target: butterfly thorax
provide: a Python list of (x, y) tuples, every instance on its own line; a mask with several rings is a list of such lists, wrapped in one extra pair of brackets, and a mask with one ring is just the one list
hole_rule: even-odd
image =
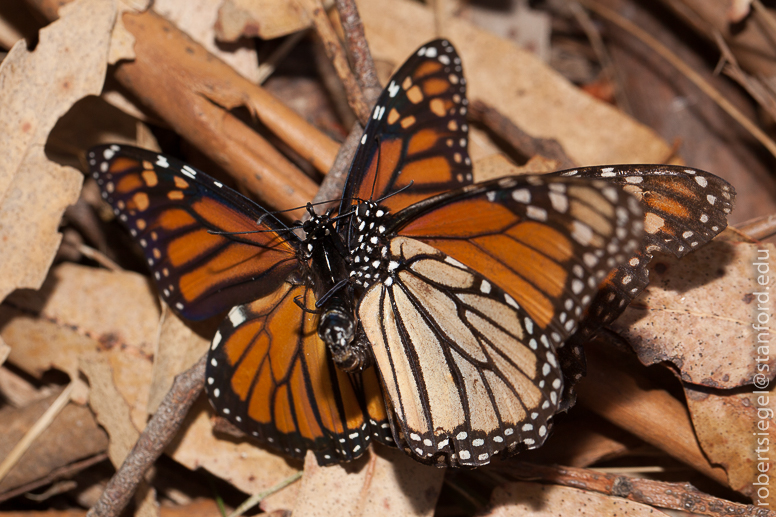
[(368, 201), (359, 204), (356, 208), (352, 224), (353, 234), (351, 238), (351, 248), (350, 252), (352, 264), (350, 276), (354, 283), (364, 289), (386, 278), (390, 273), (387, 232), (387, 225), (389, 218), (389, 213), (388, 209), (373, 202)]
[(320, 312), (318, 334), (331, 352), (334, 363), (341, 369), (348, 372), (362, 371), (373, 363), (371, 351), (366, 347), (363, 339), (355, 339), (356, 333), (355, 300), (352, 284), (348, 281), (348, 253), (342, 239), (335, 230), (330, 214), (317, 215), (308, 204), (309, 219), (302, 225), (306, 235), (301, 250), (304, 259), (309, 261), (309, 270)]

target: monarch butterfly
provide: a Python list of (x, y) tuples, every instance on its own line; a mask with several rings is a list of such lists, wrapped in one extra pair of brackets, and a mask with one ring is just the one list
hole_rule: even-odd
[(709, 240), (725, 227), (734, 191), (725, 181), (700, 170), (667, 166), (590, 167), (541, 176), (504, 177), (475, 185), (467, 149), (466, 89), (459, 56), (446, 40), (426, 43), (397, 71), (379, 98), (354, 159), (337, 212), (317, 215), (309, 205), (304, 239), (274, 215), (201, 172), (169, 156), (117, 144), (94, 147), (86, 156), (104, 197), (142, 248), (165, 302), (185, 318), (202, 319), (230, 310), (211, 343), (205, 385), (216, 412), (266, 445), (299, 459), (310, 449), (324, 466), (359, 457), (372, 440), (400, 447), (418, 461), (439, 466), (477, 466), (545, 442), (553, 415), (561, 408), (565, 381), (560, 362), (574, 363), (562, 345), (578, 330), (591, 334), (644, 287), (649, 254), (659, 250), (682, 254)]

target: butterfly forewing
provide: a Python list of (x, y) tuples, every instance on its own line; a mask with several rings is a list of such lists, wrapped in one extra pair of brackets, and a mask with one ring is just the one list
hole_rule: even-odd
[[(336, 224), (328, 215), (308, 220), (306, 240), (300, 240), (279, 219), (216, 181), (170, 157), (117, 145), (94, 147), (87, 159), (104, 196), (141, 246), (164, 299), (186, 318), (202, 318), (233, 308), (214, 339), (208, 358), (207, 392), (218, 413), (264, 443), (298, 459), (312, 449), (322, 465), (359, 457), (372, 439), (398, 445), (420, 462), (443, 466), (477, 466), (545, 442), (553, 415), (570, 404), (569, 388), (584, 369), (582, 342), (611, 320), (648, 284), (647, 264), (656, 251), (682, 255), (702, 245), (724, 229), (734, 194), (732, 187), (712, 174), (684, 167), (632, 165), (581, 168), (542, 176), (508, 177), (474, 185), (468, 147), (466, 84), (458, 55), (448, 41), (436, 40), (421, 47), (396, 73), (377, 101), (348, 175)], [(364, 351), (373, 351), (375, 366), (351, 375), (335, 367), (330, 350), (337, 350), (356, 370), (372, 360)], [(348, 336), (354, 336), (358, 354), (348, 354)]]
[[(209, 353), (206, 380), (208, 393), (216, 411), (248, 434), (293, 457), (302, 459), (307, 450), (313, 450), (322, 465), (350, 460), (362, 455), (372, 438), (391, 445), (392, 439), (378, 382), (373, 368), (365, 370), (358, 376), (351, 376), (336, 368), (317, 331), (318, 315), (314, 313), (315, 301), (311, 289), (302, 285), (285, 284), (282, 288), (266, 297), (233, 309), (219, 328)], [(300, 302), (311, 312), (300, 311)]]
[(680, 257), (706, 243), (723, 230), (727, 225), (726, 217), (732, 211), (735, 190), (729, 183), (718, 177), (700, 170), (687, 167), (664, 165), (616, 165), (610, 166), (587, 167), (552, 173), (553, 176), (573, 177), (602, 180), (622, 186), (639, 200), (645, 215), (645, 251), (649, 254), (657, 252), (671, 253)]
[[(204, 174), (170, 157), (140, 149), (115, 144), (91, 149), (87, 157), (92, 174), (100, 187), (102, 195), (142, 248), (165, 301), (188, 319), (201, 319), (214, 315), (273, 291), (298, 267), (297, 252), (298, 238), (258, 206)], [(211, 232), (240, 232), (232, 235), (222, 235)]]
[(343, 208), (354, 200), (379, 199), (391, 194), (381, 203), (394, 211), (433, 195), (472, 183), (471, 162), (468, 153), (468, 137), (466, 88), (460, 59), (454, 48), (445, 40), (435, 40), (421, 47), (394, 75), (376, 103), (356, 154), (343, 195)]
[[(599, 182), (533, 177), (496, 180), (429, 199), (400, 212), (384, 231), (387, 251), (377, 248), (375, 256), (361, 255), (354, 262), (367, 264), (355, 276), (358, 281), (373, 280), (373, 258), (386, 254), (377, 282), (368, 289), (359, 307), (360, 318), (372, 346), (388, 399), (409, 452), (423, 463), (474, 466), (489, 463), (494, 455), (540, 446), (548, 434), (549, 420), (559, 407), (563, 384), (556, 350), (573, 331), (605, 275), (637, 248), (641, 236), (642, 214), (634, 198), (618, 187)], [(379, 229), (365, 235), (361, 242), (370, 242), (381, 233)]]
[(587, 167), (557, 172), (553, 176), (593, 179), (619, 185), (637, 198), (644, 212), (644, 238), (639, 250), (611, 272), (602, 284), (593, 304), (570, 343), (571, 347), (579, 347), (603, 326), (615, 320), (631, 302), (649, 283), (647, 266), (655, 252), (668, 253), (681, 257), (707, 243), (727, 226), (726, 216), (732, 211), (735, 191), (731, 185), (719, 177), (694, 168), (665, 165), (615, 165), (613, 166)]

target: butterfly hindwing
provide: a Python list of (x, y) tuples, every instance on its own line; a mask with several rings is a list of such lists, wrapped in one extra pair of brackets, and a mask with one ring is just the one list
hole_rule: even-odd
[(435, 40), (421, 47), (394, 75), (378, 99), (355, 156), (343, 195), (343, 208), (355, 200), (378, 199), (391, 194), (382, 204), (395, 211), (427, 197), (472, 183), (471, 161), (468, 154), (468, 136), (466, 88), (460, 58), (454, 48), (446, 40)]
[[(113, 144), (92, 148), (87, 157), (92, 174), (100, 187), (104, 199), (110, 203), (118, 217), (142, 248), (147, 262), (166, 302), (183, 316), (190, 319), (204, 319), (273, 291), (298, 267), (297, 252), (298, 238), (266, 211), (210, 177), (171, 157), (141, 149)], [(219, 235), (211, 232), (244, 232), (231, 235)]]
[[(597, 182), (533, 176), (495, 180), (429, 199), (396, 214), (381, 232), (381, 220), (369, 221), (377, 229), (357, 237), (361, 243), (374, 243), (372, 255), (360, 244), (355, 264), (363, 264), (354, 276), (369, 286), (359, 307), (359, 316), (372, 346), (388, 400), (410, 453), (424, 463), (472, 467), (489, 463), (494, 455), (541, 446), (548, 433), (549, 421), (559, 407), (563, 380), (556, 354), (563, 341), (571, 335), (605, 275), (637, 248), (641, 236), (642, 214), (634, 198), (619, 187)], [(367, 210), (357, 212), (356, 225), (360, 227)], [(380, 266), (375, 267), (376, 259), (384, 255)]]
[(354, 459), (362, 454), (372, 439), (391, 444), (392, 437), (387, 424), (384, 404), (374, 369), (364, 370), (357, 379), (336, 368), (326, 347), (317, 334), (318, 315), (314, 313), (315, 302), (312, 290), (305, 286), (286, 283), (278, 290), (266, 297), (232, 309), (215, 336), (209, 354), (206, 375), (206, 385), (211, 400), (218, 414), (226, 418), (249, 435), (290, 456), (302, 459), (308, 449), (315, 452), (320, 464), (331, 464)]

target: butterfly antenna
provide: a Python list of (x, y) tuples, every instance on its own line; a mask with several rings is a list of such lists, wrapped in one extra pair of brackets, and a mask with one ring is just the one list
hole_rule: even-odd
[(411, 180), (408, 184), (404, 186), (393, 192), (392, 192), (374, 202), (378, 204), (379, 204), (385, 200), (406, 190), (410, 188), (411, 188), (414, 183), (414, 180)]
[(347, 284), (348, 284), (350, 280), (349, 277), (341, 280), (336, 284), (316, 302), (316, 309), (324, 305), (326, 301), (338, 291), (343, 288)]
[(376, 187), (377, 179), (379, 174), (380, 168), (381, 149), (380, 142), (380, 135), (375, 135), (374, 139), (377, 145), (377, 160), (375, 172), (370, 194), (369, 199), (373, 199)]

